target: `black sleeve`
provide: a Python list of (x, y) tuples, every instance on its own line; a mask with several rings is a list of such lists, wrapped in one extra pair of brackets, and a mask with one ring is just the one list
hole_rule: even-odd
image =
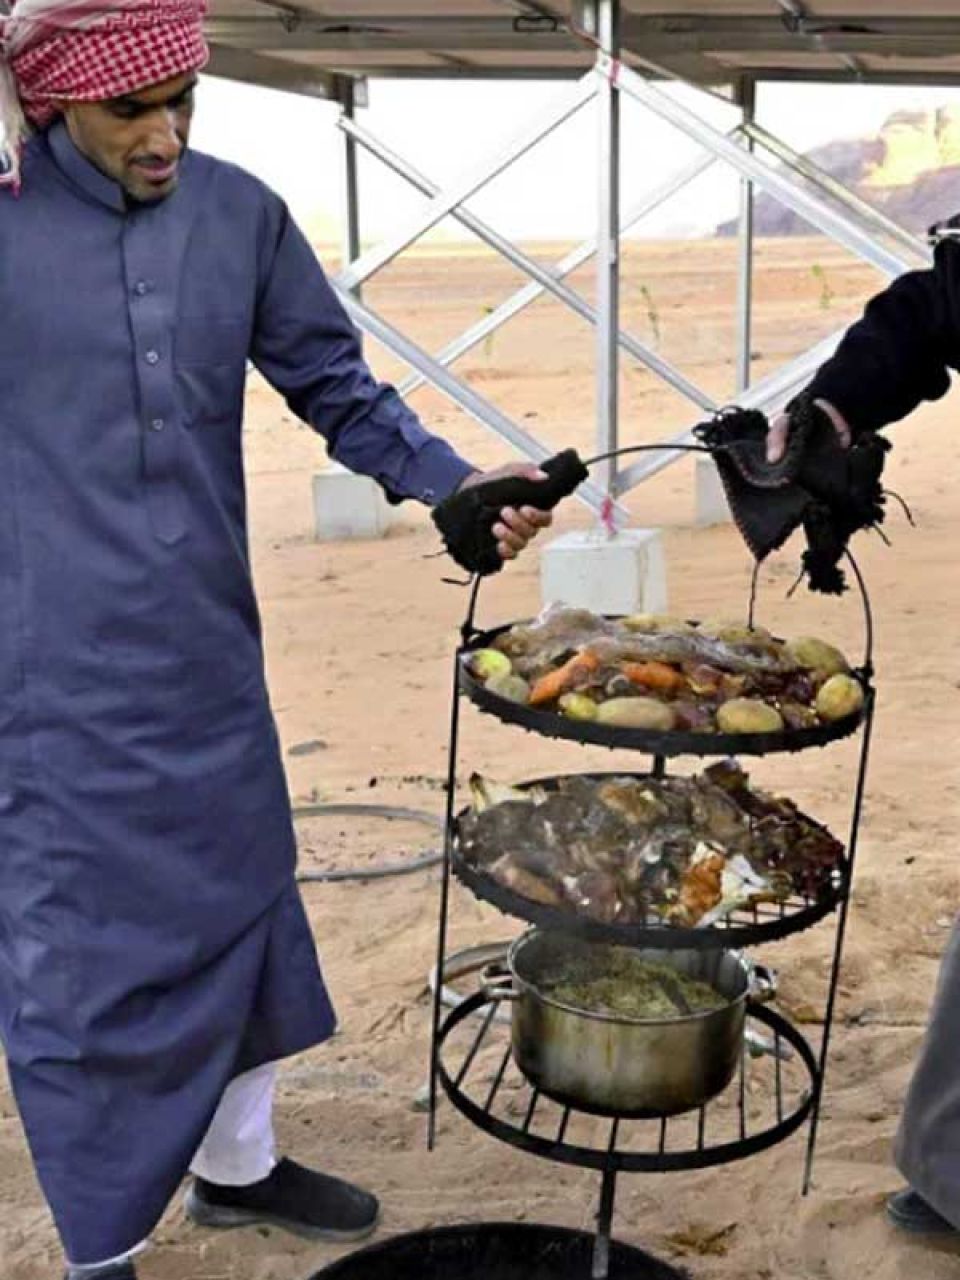
[(878, 428), (904, 418), (923, 401), (939, 399), (947, 393), (951, 382), (949, 370), (960, 368), (960, 245), (953, 239), (938, 244), (933, 269), (905, 274), (869, 303), (862, 319), (847, 332), (834, 357), (820, 369), (809, 389), (814, 397), (828, 400), (843, 414), (854, 433)]

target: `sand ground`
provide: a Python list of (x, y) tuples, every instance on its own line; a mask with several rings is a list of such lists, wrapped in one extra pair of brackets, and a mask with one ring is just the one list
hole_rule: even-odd
[[(955, 756), (960, 690), (956, 653), (960, 508), (953, 490), (960, 447), (954, 401), (926, 408), (898, 430), (889, 481), (915, 508), (916, 531), (892, 514), (893, 549), (865, 535), (857, 548), (877, 609), (878, 725), (814, 1191), (801, 1199), (802, 1138), (741, 1164), (701, 1174), (621, 1178), (616, 1218), (618, 1236), (687, 1263), (698, 1280), (921, 1280), (960, 1278), (960, 1254), (903, 1241), (885, 1227), (882, 1198), (898, 1184), (889, 1147), (957, 900), (955, 849), (960, 773)], [(441, 813), (451, 656), (466, 598), (442, 582), (444, 563), (425, 559), (437, 546), (425, 513), (405, 506), (382, 542), (320, 545), (312, 537), (310, 479), (324, 459), (323, 447), (266, 388), (253, 382), (247, 438), (253, 540), (274, 702), (295, 800), (399, 803)], [(284, 1151), (367, 1183), (384, 1198), (383, 1234), (466, 1220), (515, 1219), (589, 1226), (596, 1207), (598, 1177), (503, 1148), (444, 1106), (437, 1152), (424, 1150), (424, 1118), (411, 1107), (426, 1066), (428, 1013), (424, 990), (434, 947), (438, 877), (429, 872), (367, 885), (305, 886), (305, 897), (343, 1023), (336, 1039), (284, 1067), (278, 1120)], [(629, 246), (625, 272), (625, 323), (722, 402), (732, 391), (736, 247), (729, 243)], [(555, 446), (590, 447), (593, 434), (592, 338), (585, 325), (555, 304), (539, 303), (459, 366), (474, 386)], [(755, 353), (761, 373), (853, 317), (878, 283), (871, 272), (812, 240), (764, 243), (760, 251)], [(665, 528), (672, 608), (687, 615), (743, 614), (749, 562), (733, 529), (693, 527), (693, 465), (684, 461), (631, 497), (634, 521)], [(435, 350), (522, 281), (488, 254), (445, 251), (403, 259), (367, 295), (374, 306)], [(144, 1280), (305, 1280), (341, 1252), (260, 1230), (211, 1237), (189, 1228), (175, 1204), (141, 1265)], [(35, 1183), (9, 1092), (0, 1092), (0, 1274), (4, 1280), (43, 1280), (60, 1274), (56, 1237)], [(461, 772), (478, 768), (508, 779), (637, 762), (517, 734), (466, 710)], [(791, 546), (764, 571), (760, 618), (785, 634), (817, 631), (858, 653), (863, 628), (855, 601), (786, 595), (799, 553)], [(856, 746), (847, 744), (798, 758), (756, 762), (756, 779), (783, 788), (840, 832), (846, 828)], [(430, 847), (432, 835), (366, 821), (327, 820), (304, 829), (309, 866)], [(761, 954), (782, 972), (782, 1007), (808, 1023), (821, 1007), (834, 930), (828, 925)], [(644, 372), (631, 365), (623, 373), (623, 439), (654, 440), (689, 424), (697, 416)], [(429, 390), (413, 400), (427, 422), (483, 466), (506, 459), (503, 446)], [(481, 593), (481, 617), (492, 623), (531, 614), (538, 606), (537, 556), (530, 554)], [(455, 889), (451, 945), (512, 937), (520, 928)], [(560, 530), (589, 526), (587, 510), (570, 503), (557, 519)], [(377, 370), (393, 378), (403, 371), (372, 351)], [(573, 282), (589, 294), (590, 274)]]

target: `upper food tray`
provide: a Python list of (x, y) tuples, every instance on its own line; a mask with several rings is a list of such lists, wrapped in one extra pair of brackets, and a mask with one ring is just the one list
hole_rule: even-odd
[[(808, 638), (791, 647), (770, 637), (767, 651), (714, 640), (695, 625), (676, 635), (636, 632), (623, 641), (625, 620), (596, 617), (596, 636), (571, 628), (568, 645), (560, 627), (539, 670), (556, 677), (572, 655), (585, 652), (590, 657), (557, 698), (537, 701), (539, 678), (530, 678), (530, 654), (511, 655), (512, 646), (530, 639), (544, 623), (517, 622), (475, 634), (460, 654), (460, 690), (480, 711), (544, 736), (662, 756), (764, 755), (824, 746), (853, 734), (864, 720), (874, 693), (864, 672), (848, 668), (838, 651)], [(480, 652), (502, 653), (504, 661), (520, 667), (522, 672), (484, 674)], [(794, 662), (796, 652), (832, 661), (833, 670), (796, 665), (793, 673), (773, 668)], [(613, 700), (622, 714), (648, 713), (655, 727), (610, 721)], [(763, 725), (756, 731), (750, 721), (759, 717)], [(646, 677), (655, 682), (651, 688), (642, 685)], [(563, 679), (555, 681), (556, 690), (564, 689)]]

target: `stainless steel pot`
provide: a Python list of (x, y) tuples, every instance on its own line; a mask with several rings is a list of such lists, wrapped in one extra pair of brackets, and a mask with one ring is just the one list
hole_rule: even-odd
[(719, 1010), (658, 1020), (640, 1020), (587, 1011), (565, 1004), (545, 993), (554, 975), (574, 969), (586, 976), (603, 973), (612, 948), (566, 935), (532, 930), (514, 942), (507, 956), (507, 968), (492, 965), (484, 975), (484, 988), (492, 999), (512, 1001), (512, 1045), (517, 1065), (532, 1085), (554, 1100), (590, 1112), (622, 1116), (669, 1115), (697, 1108), (728, 1087), (742, 1058), (747, 1000), (771, 1000), (775, 994), (774, 975), (736, 952), (707, 950), (637, 950), (636, 955), (712, 985), (728, 1002)]

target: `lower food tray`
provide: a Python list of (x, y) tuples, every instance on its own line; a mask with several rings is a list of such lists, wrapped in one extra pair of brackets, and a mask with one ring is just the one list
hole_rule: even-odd
[[(807, 929), (831, 915), (845, 897), (848, 881), (848, 865), (842, 852), (829, 875), (825, 873), (814, 893), (795, 892), (783, 900), (739, 907), (707, 927), (683, 927), (665, 923), (652, 913), (644, 920), (608, 923), (578, 911), (568, 904), (550, 905), (534, 900), (508, 885), (465, 857), (458, 838), (462, 813), (457, 817), (451, 849), (451, 866), (456, 878), (475, 895), (510, 917), (522, 919), (543, 929), (572, 933), (590, 940), (631, 946), (669, 949), (746, 947), (778, 940)], [(557, 776), (522, 783), (520, 789), (536, 787), (552, 791), (566, 780)], [(579, 775), (587, 780), (602, 781), (630, 776), (621, 773)], [(632, 775), (640, 781), (645, 775)]]
[[(590, 1280), (596, 1238), (586, 1233), (555, 1226), (493, 1222), (434, 1229), (405, 1235), (362, 1250), (315, 1274), (312, 1280)], [(610, 1246), (609, 1280), (689, 1280), (689, 1273), (654, 1258), (640, 1250), (614, 1241)]]

